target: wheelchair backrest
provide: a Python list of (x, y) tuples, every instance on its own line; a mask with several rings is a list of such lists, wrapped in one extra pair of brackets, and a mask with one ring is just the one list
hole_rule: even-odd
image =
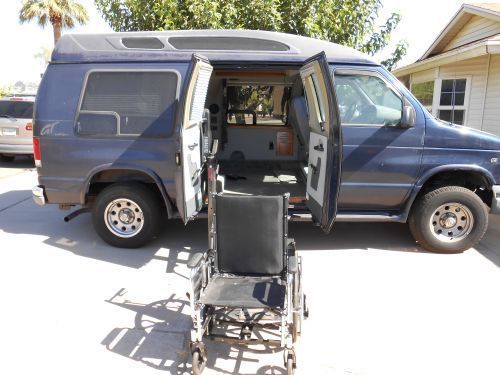
[(284, 270), (286, 262), (286, 247), (288, 196), (248, 196), (219, 194), (215, 197), (216, 217), (216, 255), (218, 272), (242, 275), (280, 275)]

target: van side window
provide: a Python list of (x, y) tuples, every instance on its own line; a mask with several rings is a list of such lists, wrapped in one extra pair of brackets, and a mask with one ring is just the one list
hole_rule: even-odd
[(132, 136), (159, 137), (168, 136), (173, 130), (174, 117), (177, 94), (178, 77), (176, 73), (171, 71), (98, 71), (89, 73), (77, 119), (76, 128), (78, 134), (90, 136)]
[(389, 87), (385, 81), (378, 77), (373, 75), (353, 74), (335, 74), (334, 82), (337, 96), (342, 124), (349, 125), (396, 125), (400, 123), (402, 116), (403, 103), (400, 97)]

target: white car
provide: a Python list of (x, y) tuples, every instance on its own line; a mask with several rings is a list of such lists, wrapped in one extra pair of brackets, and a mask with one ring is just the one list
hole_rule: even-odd
[(0, 160), (4, 162), (9, 162), (14, 160), (15, 156), (26, 155), (33, 155), (33, 136), (32, 131), (33, 127), (32, 122), (33, 112), (33, 108), (35, 97), (31, 96), (28, 97), (14, 96), (12, 97), (5, 97), (0, 99)]

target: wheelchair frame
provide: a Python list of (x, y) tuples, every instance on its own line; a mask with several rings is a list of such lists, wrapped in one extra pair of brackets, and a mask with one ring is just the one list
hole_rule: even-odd
[[(279, 277), (285, 285), (285, 295), (283, 308), (266, 307), (262, 308), (228, 307), (221, 306), (217, 307), (204, 305), (200, 300), (201, 295), (214, 275), (218, 275), (217, 256), (215, 190), (216, 170), (217, 166), (214, 156), (210, 154), (207, 158), (208, 188), (209, 192), (208, 202), (209, 216), (209, 248), (207, 252), (194, 254), (189, 261), (191, 289), (189, 293), (193, 325), (191, 332), (190, 348), (192, 356), (192, 369), (194, 374), (201, 374), (205, 366), (208, 356), (203, 337), (206, 336), (211, 339), (228, 343), (262, 344), (284, 348), (284, 363), (288, 374), (293, 374), (297, 361), (296, 351), (294, 345), (301, 332), (303, 318), (308, 316), (302, 285), (302, 259), (296, 255), (295, 241), (287, 237), (287, 207), (288, 197), (284, 195), (284, 216), (283, 221), (284, 229), (283, 233), (284, 241), (284, 270)], [(253, 327), (266, 328), (275, 328), (279, 333), (280, 339), (251, 338)], [(223, 327), (231, 325), (241, 327), (239, 337), (212, 333), (214, 325)]]

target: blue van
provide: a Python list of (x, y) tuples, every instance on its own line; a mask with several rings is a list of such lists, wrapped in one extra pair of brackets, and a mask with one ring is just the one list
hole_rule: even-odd
[[(91, 211), (96, 232), (109, 244), (121, 247), (139, 247), (158, 234), (163, 217), (182, 219), (185, 223), (206, 211), (207, 187), (210, 181), (216, 181), (217, 190), (235, 194), (290, 194), (290, 220), (312, 220), (328, 232), (334, 220), (408, 222), (415, 239), (428, 250), (439, 252), (461, 252), (476, 244), (483, 237), (488, 225), (488, 213), (500, 213), (500, 139), (489, 134), (436, 120), (397, 79), (372, 59), (352, 49), (323, 41), (281, 33), (237, 30), (202, 30), (70, 35), (64, 35), (56, 46), (37, 95), (34, 118), (34, 147), (39, 183), (32, 191), (37, 204), (57, 204), (64, 209), (78, 206)], [(206, 157), (212, 144), (217, 144), (215, 172), (207, 173)]]

